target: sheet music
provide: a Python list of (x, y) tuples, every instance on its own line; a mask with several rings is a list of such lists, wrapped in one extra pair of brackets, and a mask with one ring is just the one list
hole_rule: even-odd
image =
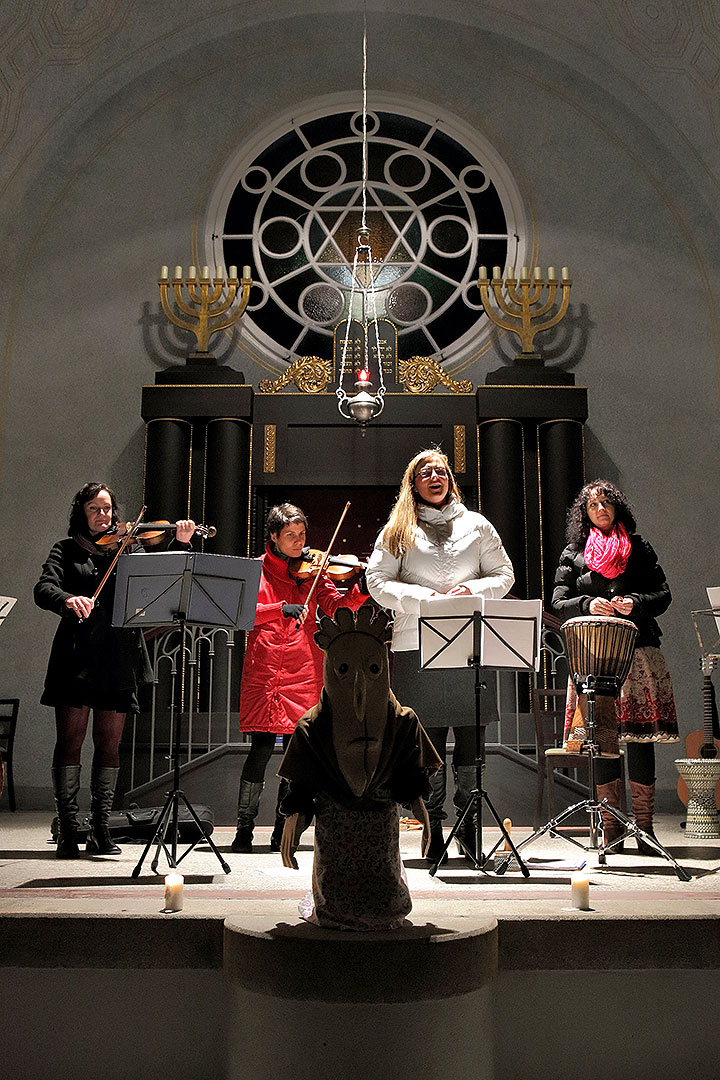
[(16, 603), (18, 598), (0, 596), (0, 625), (1, 625)]

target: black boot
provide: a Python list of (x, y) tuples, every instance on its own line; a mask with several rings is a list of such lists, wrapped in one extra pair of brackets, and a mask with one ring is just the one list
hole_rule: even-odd
[(71, 766), (57, 766), (52, 768), (52, 782), (58, 822), (57, 848), (56, 853), (58, 858), (70, 859), (80, 857), (78, 842), (78, 795), (80, 784), (81, 765)]
[(237, 821), (237, 829), (235, 837), (231, 845), (231, 851), (238, 853), (252, 853), (253, 825), (259, 809), (260, 796), (264, 787), (264, 782), (252, 782), (241, 779), (238, 798)]
[[(431, 832), (429, 846), (425, 856), (427, 861), (434, 864), (438, 861), (445, 845), (442, 823), (444, 819), (444, 806), (446, 794), (446, 767), (444, 763), (441, 769), (429, 777), (431, 789), (430, 796), (426, 803)], [(445, 855), (442, 861), (446, 861), (448, 855)]]
[(279, 787), (276, 808), (276, 813), (274, 827), (270, 839), (270, 847), (272, 851), (279, 852), (281, 847), (282, 837), (284, 829), (285, 819), (284, 815), (280, 811), (281, 804), (289, 789), (289, 785), (287, 780), (281, 779)]
[(122, 849), (112, 840), (109, 829), (109, 818), (112, 807), (119, 767), (98, 767), (93, 765), (91, 776), (91, 803), (90, 830), (86, 844), (86, 850), (91, 853), (103, 855), (120, 854)]

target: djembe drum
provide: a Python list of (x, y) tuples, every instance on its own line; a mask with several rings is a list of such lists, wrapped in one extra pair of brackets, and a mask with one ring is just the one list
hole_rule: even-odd
[(562, 628), (565, 635), (570, 677), (578, 693), (578, 704), (566, 742), (566, 749), (577, 752), (587, 745), (586, 715), (588, 691), (593, 694), (595, 739), (601, 755), (619, 756), (618, 729), (614, 701), (618, 696), (631, 668), (638, 627), (628, 620), (607, 616), (582, 616), (567, 621)]

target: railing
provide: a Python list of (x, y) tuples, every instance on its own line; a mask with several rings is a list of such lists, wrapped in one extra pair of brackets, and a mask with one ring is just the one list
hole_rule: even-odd
[[(185, 639), (177, 627), (159, 631), (148, 641), (153, 671), (153, 683), (141, 701), (142, 712), (128, 723), (123, 745), (126, 789), (132, 791), (169, 772), (175, 724), (181, 722), (182, 764), (194, 762), (223, 748), (248, 742), (238, 731), (239, 688), (244, 650), (244, 634), (221, 628), (191, 626), (185, 630)], [(535, 729), (530, 704), (530, 692), (533, 684), (560, 689), (567, 682), (567, 665), (560, 621), (545, 613), (542, 626), (539, 673), (500, 671), (497, 676), (497, 703), (499, 720), (487, 728), (486, 746), (489, 753), (498, 753), (530, 769), (536, 769)]]

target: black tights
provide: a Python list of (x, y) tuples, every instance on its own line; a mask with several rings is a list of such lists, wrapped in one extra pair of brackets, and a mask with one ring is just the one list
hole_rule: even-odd
[[(641, 784), (651, 786), (655, 781), (655, 746), (653, 742), (643, 743), (630, 742), (623, 744), (626, 756), (628, 779)], [(596, 762), (596, 779), (599, 784), (608, 783), (620, 777), (620, 758), (604, 758), (600, 757)]]
[[(55, 708), (56, 720), (56, 742), (53, 757), (53, 767), (80, 765), (81, 761), (81, 753), (88, 727), (90, 708), (86, 706), (79, 707), (59, 706)], [(120, 767), (119, 750), (126, 714), (114, 711), (93, 709), (92, 737), (94, 746), (93, 767)]]
[[(476, 753), (476, 738), (475, 727), (453, 727), (454, 739), (454, 746), (452, 764), (455, 767), (475, 764)], [(446, 759), (447, 741), (449, 731), (449, 727), (426, 727), (426, 733), (444, 763)]]
[[(271, 732), (251, 732), (251, 748), (246, 758), (241, 779), (253, 783), (260, 783), (264, 781), (265, 772), (275, 746), (276, 735)], [(287, 748), (291, 736), (287, 733), (283, 738), (283, 751)]]

